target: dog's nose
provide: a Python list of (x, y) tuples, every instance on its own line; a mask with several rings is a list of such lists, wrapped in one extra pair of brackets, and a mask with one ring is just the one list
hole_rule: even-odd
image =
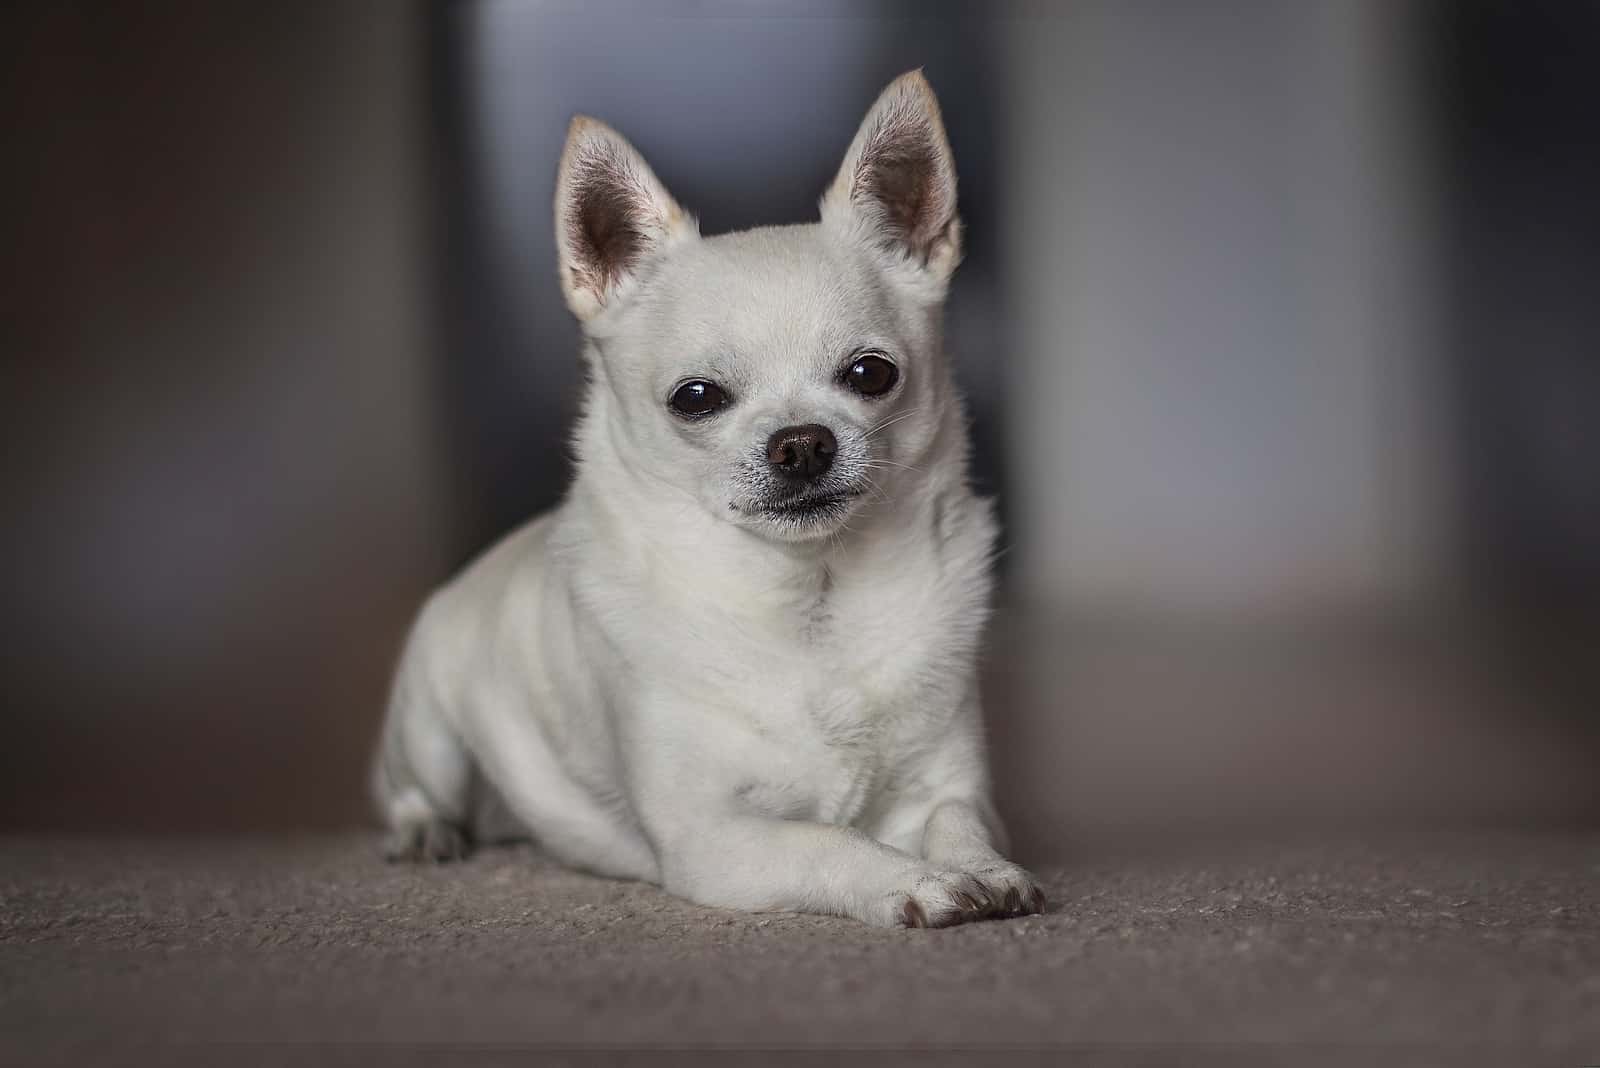
[(828, 428), (817, 424), (808, 424), (782, 428), (771, 435), (767, 443), (767, 458), (770, 465), (776, 472), (788, 479), (799, 480), (815, 479), (828, 470), (837, 450), (837, 439)]

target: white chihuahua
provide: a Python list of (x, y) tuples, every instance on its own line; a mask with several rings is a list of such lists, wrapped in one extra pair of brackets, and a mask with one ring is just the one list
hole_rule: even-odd
[(937, 926), (1043, 910), (1045, 898), (1027, 871), (1001, 857), (1002, 831), (991, 804), (975, 664), (988, 607), (994, 517), (968, 486), (964, 411), (942, 348), (942, 304), (960, 253), (955, 171), (935, 96), (919, 71), (893, 81), (870, 110), (821, 202), (821, 223), (703, 237), (634, 149), (610, 127), (583, 117), (573, 120), (560, 164), (554, 213), (563, 294), (583, 326), (590, 379), (577, 435), (578, 474), (563, 505), (509, 536), (428, 601), (412, 631), (398, 672), (376, 768), (376, 789), (396, 858), (445, 859), (487, 836), (496, 810), (566, 863), (605, 875), (651, 881), (704, 905), (844, 914), (875, 925)]

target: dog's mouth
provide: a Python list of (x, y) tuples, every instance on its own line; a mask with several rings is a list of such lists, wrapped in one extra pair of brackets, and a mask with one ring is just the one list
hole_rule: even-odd
[(786, 521), (797, 522), (812, 521), (833, 518), (847, 511), (852, 500), (860, 495), (860, 491), (847, 489), (825, 493), (816, 493), (762, 504), (751, 510), (755, 514)]

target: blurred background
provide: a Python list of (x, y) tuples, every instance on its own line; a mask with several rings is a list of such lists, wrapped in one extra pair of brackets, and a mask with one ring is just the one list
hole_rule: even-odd
[(868, 104), (894, 74), (922, 65), (940, 96), (958, 164), (970, 247), (949, 307), (948, 344), (972, 404), (979, 485), (1001, 499), (1007, 553), (985, 675), (998, 791), (1025, 858), (1055, 855), (1091, 840), (1402, 824), (1596, 825), (1600, 808), (1600, 6), (1579, 3), (1271, 2), (477, 2), (447, 3), (12, 5), (0, 18), (3, 94), (0, 494), (0, 827), (219, 830), (348, 826), (368, 820), (364, 771), (400, 638), (423, 595), (502, 533), (558, 500), (571, 473), (564, 444), (581, 383), (576, 327), (559, 298), (549, 217), (555, 161), (572, 112), (600, 115), (630, 137), (707, 232), (807, 220)]

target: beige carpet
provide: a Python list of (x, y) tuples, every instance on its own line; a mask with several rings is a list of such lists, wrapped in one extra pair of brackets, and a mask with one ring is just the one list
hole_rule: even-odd
[(565, 872), (524, 847), (483, 853), (463, 864), (423, 869), (383, 865), (370, 835), (231, 839), (9, 838), (0, 843), (0, 1063), (427, 1063), (818, 1062), (811, 1051), (844, 1048), (858, 1055), (912, 1049), (916, 1064), (998, 1059), (1025, 1063), (1600, 1064), (1600, 836), (1454, 833), (1290, 845), (1191, 844), (1180, 851), (1084, 855), (1042, 870), (1052, 899), (1048, 915), (939, 931), (881, 931), (830, 918), (740, 914), (695, 907), (650, 888)]

